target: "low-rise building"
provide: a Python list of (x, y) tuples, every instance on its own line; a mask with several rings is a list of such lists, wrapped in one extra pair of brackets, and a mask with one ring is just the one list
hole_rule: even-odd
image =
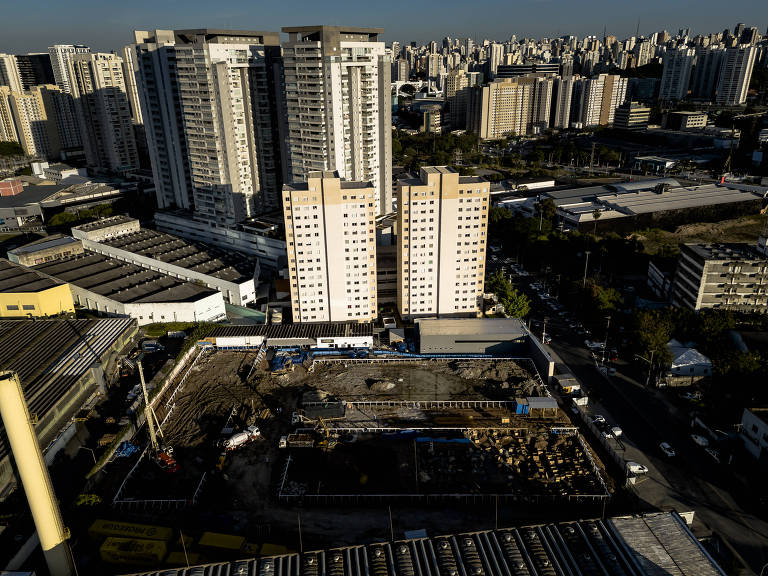
[(747, 451), (756, 459), (763, 462), (768, 456), (768, 407), (753, 407), (744, 409), (741, 422), (741, 436)]
[(715, 244), (682, 244), (671, 293), (671, 300), (674, 305), (696, 310), (708, 308), (726, 309), (745, 312), (768, 312), (768, 256), (760, 252), (755, 245), (744, 243), (717, 243)]
[[(109, 375), (116, 373), (118, 357), (135, 341), (138, 331), (136, 322), (128, 318), (100, 320), (8, 320), (0, 322), (0, 364), (4, 369), (15, 371), (20, 380), (29, 412), (36, 415), (35, 430), (47, 464), (51, 464), (58, 451), (66, 447), (70, 441), (77, 442), (77, 431), (82, 425), (72, 418), (96, 392), (106, 390)], [(16, 484), (7, 437), (0, 421), (0, 499)]]
[(224, 300), (220, 292), (190, 282), (177, 279), (157, 271), (147, 270), (138, 266), (86, 250), (84, 254), (61, 259), (36, 266), (32, 269), (69, 284), (75, 305), (107, 315), (118, 316), (128, 316), (137, 320), (139, 325), (161, 322), (218, 322), (226, 319)]
[(625, 102), (616, 109), (614, 115), (614, 128), (623, 130), (636, 131), (641, 131), (647, 129), (649, 123), (651, 108), (637, 102)]
[(691, 346), (687, 346), (672, 338), (667, 344), (667, 348), (672, 358), (671, 363), (664, 376), (664, 380), (667, 386), (689, 386), (699, 381), (712, 375), (712, 363), (710, 359)]
[(47, 317), (65, 314), (74, 314), (74, 306), (69, 286), (65, 283), (59, 282), (28, 268), (0, 258), (0, 318), (12, 318)]
[(8, 261), (25, 266), (33, 266), (63, 258), (83, 254), (84, 250), (81, 242), (69, 236), (59, 234), (55, 234), (35, 241), (25, 245), (8, 251)]
[(672, 111), (667, 114), (665, 128), (673, 130), (696, 130), (703, 129), (707, 126), (708, 117), (707, 113), (694, 111)]
[(239, 306), (243, 306), (256, 300), (256, 286), (259, 270), (257, 260), (238, 253), (187, 241), (169, 234), (141, 228), (138, 220), (121, 216), (101, 220), (72, 228), (73, 235), (80, 239), (87, 250), (147, 269), (156, 271), (219, 291), (228, 303)]

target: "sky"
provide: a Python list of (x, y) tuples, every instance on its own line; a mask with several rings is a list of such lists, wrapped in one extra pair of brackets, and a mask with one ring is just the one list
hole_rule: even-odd
[(640, 35), (665, 29), (673, 33), (682, 27), (690, 27), (694, 33), (717, 32), (741, 22), (756, 26), (764, 34), (768, 25), (768, 0), (561, 0), (353, 0), (0, 0), (0, 53), (42, 52), (55, 43), (86, 44), (96, 51), (116, 50), (131, 42), (133, 29), (229, 28), (278, 31), (281, 27), (323, 24), (379, 27), (385, 30), (383, 38), (386, 42), (425, 42), (450, 37), (505, 40), (514, 34), (518, 37), (552, 37), (566, 34), (602, 36), (604, 25), (608, 33), (623, 38), (634, 35), (639, 21)]

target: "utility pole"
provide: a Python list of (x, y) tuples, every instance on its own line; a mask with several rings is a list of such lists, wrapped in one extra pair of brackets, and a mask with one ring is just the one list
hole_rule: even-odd
[(604, 343), (602, 352), (601, 365), (604, 365), (605, 355), (607, 347), (608, 337), (611, 317), (610, 315), (606, 317), (607, 321), (606, 331)]
[(545, 344), (546, 330), (547, 317), (544, 317), (543, 323), (542, 334), (542, 344)]
[(584, 273), (583, 284), (583, 289), (585, 289), (586, 284), (586, 280), (588, 265), (589, 256), (591, 252), (592, 251), (586, 250), (588, 251), (585, 251), (586, 256)]
[(594, 155), (596, 143), (594, 141), (592, 144), (590, 158), (590, 176), (594, 175), (593, 167), (594, 163)]

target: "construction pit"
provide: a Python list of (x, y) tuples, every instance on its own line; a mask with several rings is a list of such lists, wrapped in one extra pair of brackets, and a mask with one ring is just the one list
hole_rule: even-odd
[[(186, 525), (207, 514), (228, 515), (239, 532), (247, 526), (265, 527), (290, 539), (296, 528), (296, 506), (300, 506), (305, 539), (318, 545), (340, 544), (366, 534), (379, 536), (386, 523), (370, 510), (389, 509), (395, 524), (404, 528), (448, 529), (455, 521), (457, 529), (487, 526), (493, 506), (497, 518), (535, 518), (546, 509), (559, 516), (599, 514), (609, 495), (603, 471), (568, 419), (559, 409), (539, 414), (518, 414), (520, 399), (546, 395), (536, 371), (528, 362), (497, 359), (384, 361), (326, 361), (295, 365), (291, 371), (279, 375), (271, 374), (266, 361), (255, 367), (256, 352), (215, 351), (205, 353), (165, 391), (156, 408), (165, 443), (172, 447), (181, 470), (168, 474), (147, 457), (137, 464), (114, 500), (116, 509), (156, 519), (161, 512), (169, 522), (181, 518)], [(258, 425), (260, 437), (227, 453), (220, 446), (227, 434)], [(302, 447), (285, 441), (288, 437), (306, 439)], [(450, 511), (463, 505), (465, 512), (457, 515)]]

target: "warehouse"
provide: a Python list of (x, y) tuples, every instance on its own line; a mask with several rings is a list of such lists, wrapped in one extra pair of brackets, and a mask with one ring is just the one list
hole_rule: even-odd
[(0, 318), (13, 318), (44, 317), (70, 313), (74, 315), (74, 306), (69, 286), (65, 283), (57, 281), (22, 266), (0, 259)]
[(206, 339), (219, 348), (258, 348), (263, 342), (268, 346), (297, 346), (313, 348), (373, 348), (373, 325), (365, 323), (302, 323), (291, 325), (241, 325), (216, 327)]
[(12, 250), (8, 250), (8, 258), (11, 262), (25, 266), (32, 266), (75, 255), (83, 254), (84, 250), (81, 242), (69, 236), (59, 234), (55, 234), (30, 243)]
[[(25, 320), (0, 322), (0, 367), (18, 372), (30, 413), (37, 415), (36, 431), (42, 448), (46, 453), (46, 461), (50, 462), (62, 442), (53, 442), (62, 430), (69, 427), (71, 418), (96, 391), (105, 387), (105, 375), (114, 373), (118, 356), (133, 343), (137, 334), (137, 323), (130, 319), (108, 319), (104, 320)], [(0, 499), (14, 481), (6, 435), (0, 426)], [(69, 438), (71, 434), (64, 434), (62, 438)]]
[(591, 230), (596, 228), (627, 231), (647, 227), (685, 223), (691, 221), (711, 221), (759, 211), (762, 205), (761, 193), (736, 188), (728, 183), (693, 186), (682, 186), (676, 179), (664, 178), (546, 192), (543, 197), (552, 199), (557, 206), (558, 214), (567, 227)]
[(233, 574), (269, 574), (275, 576), (293, 576), (323, 574), (341, 574), (352, 576), (376, 574), (421, 576), (439, 574), (535, 574), (558, 576), (577, 574), (675, 575), (726, 576), (724, 572), (690, 531), (680, 516), (674, 512), (660, 512), (639, 516), (623, 517), (502, 529), (383, 542), (325, 550), (319, 550), (187, 568), (165, 568), (156, 572), (143, 572), (147, 576), (180, 576), (193, 573), (202, 576)]
[(129, 316), (137, 320), (139, 326), (159, 322), (218, 322), (226, 319), (224, 300), (219, 292), (154, 271), (149, 270), (86, 250), (84, 255), (70, 257), (36, 266), (32, 269), (69, 284), (76, 305), (108, 315)]
[(89, 250), (125, 262), (131, 263), (146, 269), (155, 270), (183, 280), (194, 282), (219, 291), (227, 302), (234, 305), (243, 306), (256, 300), (256, 281), (259, 273), (257, 261), (233, 251), (226, 251), (209, 246), (188, 241), (169, 234), (141, 228), (138, 221), (124, 216), (118, 216), (71, 228), (73, 236), (82, 240), (84, 247)]

